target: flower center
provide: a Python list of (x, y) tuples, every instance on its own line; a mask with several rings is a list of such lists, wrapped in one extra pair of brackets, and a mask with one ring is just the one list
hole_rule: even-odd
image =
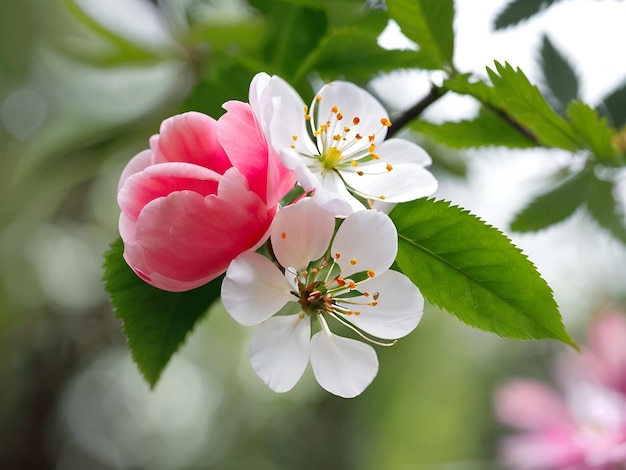
[(342, 154), (340, 150), (335, 147), (330, 147), (325, 150), (321, 155), (320, 160), (322, 167), (324, 171), (331, 171), (341, 163), (342, 158)]

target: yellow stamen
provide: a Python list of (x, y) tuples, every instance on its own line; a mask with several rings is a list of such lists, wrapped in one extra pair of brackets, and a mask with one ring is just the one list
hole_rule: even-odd
[(353, 259), (350, 260), (350, 264), (352, 265), (356, 265), (357, 264), (357, 260), (353, 258)]
[(358, 166), (358, 162), (354, 160), (353, 159), (350, 163), (352, 167), (356, 167)]
[(391, 164), (387, 163), (386, 166), (387, 171), (391, 171), (393, 168), (393, 166)]
[(380, 121), (383, 126), (387, 127), (391, 127), (392, 125), (392, 123), (386, 118), (382, 118), (381, 121)]
[(372, 270), (368, 270), (367, 273), (367, 275), (371, 278), (375, 277), (375, 272)]

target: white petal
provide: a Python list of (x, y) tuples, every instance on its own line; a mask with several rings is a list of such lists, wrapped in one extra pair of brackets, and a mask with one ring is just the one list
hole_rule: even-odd
[[(343, 116), (342, 126), (348, 126), (351, 130), (346, 136), (350, 142), (357, 133), (364, 137), (375, 133), (374, 143), (378, 144), (384, 140), (387, 130), (381, 123), (382, 118), (388, 119), (388, 114), (382, 105), (367, 91), (349, 82), (335, 81), (324, 86), (317, 95), (323, 98), (317, 103), (318, 117), (317, 122), (325, 122), (333, 114), (331, 110), (335, 105)], [(370, 143), (365, 137), (362, 142), (365, 149)], [(355, 126), (352, 121), (355, 117), (359, 118), (359, 123)]]
[(329, 392), (344, 398), (352, 398), (363, 392), (376, 376), (378, 369), (378, 360), (374, 349), (370, 346), (361, 342), (320, 331), (311, 338), (310, 362), (315, 376), (319, 384)]
[[(277, 76), (270, 77), (266, 74), (258, 74), (253, 80), (250, 87), (250, 98), (251, 106), (260, 123), (263, 130), (271, 144), (278, 150), (290, 149), (293, 144), (298, 151), (309, 154), (314, 154), (318, 152), (308, 133), (308, 129), (304, 111), (305, 105), (303, 100), (293, 88), (281, 78)], [(296, 136), (297, 140), (292, 139)]]
[(432, 163), (432, 159), (424, 149), (418, 145), (405, 139), (397, 138), (392, 138), (381, 143), (377, 148), (376, 152), (382, 159), (391, 164), (408, 163), (415, 163), (426, 167)]
[(299, 271), (305, 269), (310, 262), (318, 259), (323, 256), (327, 249), (334, 232), (335, 222), (333, 215), (323, 209), (310, 198), (304, 198), (295, 204), (282, 208), (275, 217), (271, 229), (271, 238), (272, 248), (277, 259), (282, 266), (295, 268)]
[[(355, 297), (348, 300), (352, 302), (361, 302), (362, 306), (344, 302), (336, 298), (338, 304), (354, 311), (359, 311), (361, 315), (351, 315), (345, 318), (362, 331), (383, 339), (397, 339), (407, 335), (417, 326), (423, 314), (424, 300), (418, 288), (404, 275), (398, 272), (390, 270), (380, 275), (370, 279), (359, 285), (358, 291), (370, 293), (369, 297)], [(375, 307), (368, 304), (374, 301), (373, 296), (378, 293)]]
[(392, 171), (387, 171), (384, 164), (370, 162), (359, 165), (358, 169), (362, 171), (362, 176), (351, 170), (340, 170), (341, 175), (348, 186), (361, 196), (390, 203), (408, 202), (419, 198), (432, 195), (437, 190), (438, 184), (433, 175), (426, 169), (416, 164), (409, 164), (403, 163), (394, 165)]
[(295, 385), (302, 375), (308, 362), (309, 356), (310, 332), (310, 317), (306, 316), (302, 319), (297, 315), (289, 315), (270, 318), (261, 324), (255, 333), (251, 341), (249, 354), (252, 367), (259, 377), (274, 391), (280, 393), (288, 391)]
[(433, 194), (437, 190), (438, 184), (433, 175), (423, 167), (430, 164), (431, 160), (427, 153), (419, 146), (405, 139), (391, 139), (382, 143), (376, 151), (381, 159), (362, 163), (355, 167), (347, 167), (340, 171), (347, 185), (351, 187), (355, 192), (364, 196), (390, 203), (406, 202)]
[(381, 274), (391, 266), (395, 259), (397, 252), (397, 231), (391, 219), (384, 213), (373, 211), (361, 211), (350, 215), (344, 221), (338, 230), (332, 245), (331, 254), (336, 259), (342, 270), (344, 279), (354, 273), (371, 270), (376, 274)]
[(345, 184), (339, 175), (334, 171), (332, 171), (320, 176), (319, 180), (321, 184), (317, 186), (313, 197), (320, 206), (337, 216), (345, 216), (367, 208), (351, 194), (346, 188)]
[(291, 286), (279, 269), (268, 259), (257, 253), (249, 251), (241, 254), (231, 262), (227, 270), (226, 275), (221, 287), (222, 303), (229, 314), (237, 321), (243, 325), (248, 326), (257, 325), (277, 312), (289, 301), (296, 300), (290, 292)]

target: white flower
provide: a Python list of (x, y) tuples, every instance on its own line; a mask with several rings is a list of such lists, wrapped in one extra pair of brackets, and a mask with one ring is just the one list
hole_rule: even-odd
[(403, 274), (389, 269), (397, 254), (397, 231), (388, 216), (377, 211), (361, 211), (348, 216), (340, 226), (334, 238), (335, 218), (308, 197), (296, 203), (280, 210), (273, 221), (270, 231), (271, 247), (282, 270), (266, 257), (254, 252), (244, 252), (230, 264), (222, 285), (222, 299), (225, 309), (239, 322), (246, 326), (260, 325), (250, 343), (250, 358), (252, 367), (271, 389), (277, 392), (286, 392), (296, 384), (310, 360), (314, 375), (321, 386), (331, 393), (346, 398), (357, 396), (371, 383), (378, 370), (376, 351), (368, 344), (331, 333), (331, 324), (347, 326), (372, 344), (391, 345), (396, 341), (385, 343), (367, 337), (366, 333), (388, 341), (403, 337), (415, 328), (422, 316), (424, 300), (418, 289)]
[(354, 195), (369, 201), (383, 201), (389, 203), (405, 202), (433, 194), (437, 188), (437, 182), (431, 173), (423, 167), (431, 163), (430, 157), (422, 148), (407, 140), (395, 138), (384, 141), (390, 122), (387, 113), (380, 103), (365, 90), (347, 82), (338, 81), (325, 85), (317, 94), (309, 108), (295, 90), (280, 77), (260, 73), (255, 76), (250, 87), (250, 103), (268, 139), (279, 152), (284, 165), (294, 170), (299, 182), (306, 191), (314, 191), (313, 196), (322, 207), (336, 215), (345, 215), (366, 208)]

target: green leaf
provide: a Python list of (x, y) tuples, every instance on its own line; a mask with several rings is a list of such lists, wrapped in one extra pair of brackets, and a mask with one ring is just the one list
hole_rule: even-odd
[(506, 62), (504, 66), (495, 61), (496, 70), (486, 69), (494, 86), (497, 98), (500, 102), (501, 107), (514, 119), (534, 133), (540, 142), (547, 146), (573, 150), (577, 149), (577, 140), (574, 132), (565, 120), (558, 115), (546, 102), (536, 86), (532, 85), (520, 68), (514, 69)]
[(576, 133), (569, 124), (548, 105), (536, 86), (532, 85), (524, 74), (519, 68), (514, 69), (508, 63), (502, 64), (495, 62), (496, 71), (486, 68), (493, 85), (492, 87), (481, 81), (473, 82), (468, 74), (460, 74), (444, 82), (444, 88), (458, 93), (471, 95), (511, 124), (520, 132), (539, 144), (544, 146), (561, 148), (571, 151), (576, 150), (579, 146)]
[(123, 259), (123, 241), (118, 237), (111, 245), (110, 249), (105, 255), (104, 275), (105, 287), (110, 296), (116, 316), (123, 320), (123, 326), (133, 358), (147, 382), (154, 387), (171, 357), (184, 342), (187, 335), (201, 317), (205, 314), (212, 303), (218, 299), (220, 294), (221, 277), (206, 285), (190, 291), (177, 293), (161, 290), (151, 286), (139, 278)]
[(626, 126), (626, 83), (624, 83), (604, 98), (599, 108), (599, 112), (604, 116), (608, 118), (612, 126), (616, 128), (621, 128)]
[(311, 51), (315, 49), (319, 42), (325, 35), (328, 29), (328, 21), (326, 12), (318, 7), (313, 8), (305, 5), (298, 5), (281, 1), (250, 0), (250, 4), (262, 12), (267, 24), (267, 30), (268, 34), (262, 59), (272, 67), (275, 73), (280, 75), (299, 89), (299, 84), (293, 84), (292, 76), (298, 69), (302, 61)]
[(422, 66), (421, 57), (416, 51), (408, 50), (387, 50), (379, 46), (377, 40), (377, 34), (373, 31), (352, 27), (343, 27), (334, 30), (324, 37), (314, 51), (302, 62), (294, 80), (296, 82), (303, 79), (313, 70), (317, 71), (324, 80), (330, 80), (341, 78), (361, 84), (365, 84), (374, 76), (382, 72), (403, 68), (417, 68)]
[(541, 50), (541, 67), (545, 80), (547, 86), (553, 98), (553, 104), (558, 112), (563, 115), (569, 102), (578, 98), (579, 90), (579, 84), (577, 75), (568, 61), (555, 47), (546, 35), (544, 35)]
[(495, 113), (484, 107), (478, 116), (472, 120), (465, 120), (457, 122), (446, 122), (439, 125), (420, 120), (413, 121), (411, 127), (415, 130), (431, 137), (435, 140), (453, 148), (459, 148), (493, 146), (503, 146), (511, 148), (527, 148), (534, 147), (535, 143), (526, 136), (518, 131)]
[(63, 0), (64, 5), (68, 12), (84, 26), (94, 33), (100, 38), (105, 40), (110, 47), (104, 48), (98, 48), (96, 44), (81, 42), (62, 42), (57, 45), (70, 55), (90, 64), (103, 67), (133, 62), (153, 62), (172, 54), (167, 51), (157, 52), (144, 49), (119, 35), (99, 23), (87, 13), (83, 9), (75, 0)]
[(398, 230), (399, 244), (397, 262), (401, 269), (419, 288), (425, 297), (433, 304), (450, 312), (469, 325), (507, 337), (519, 339), (540, 338), (553, 338), (576, 347), (573, 341), (565, 330), (550, 288), (524, 254), (503, 234), (468, 212), (445, 201), (435, 201), (431, 199), (421, 199), (413, 202), (398, 205), (390, 214)]
[(567, 113), (570, 118), (572, 126), (578, 134), (579, 138), (585, 145), (599, 160), (610, 161), (615, 161), (617, 157), (617, 152), (612, 143), (612, 139), (615, 131), (609, 127), (606, 118), (599, 118), (597, 112), (581, 101), (574, 101), (567, 107)]
[(617, 239), (626, 245), (626, 236), (625, 213), (623, 205), (614, 197), (614, 183), (611, 181), (604, 181), (594, 177), (590, 187), (587, 205), (589, 212), (598, 224), (605, 229)]
[(497, 16), (494, 22), (495, 29), (502, 29), (516, 24), (533, 16), (549, 6), (557, 0), (511, 0)]
[(387, 0), (389, 17), (397, 22), (404, 34), (419, 45), (419, 53), (422, 57), (423, 68), (432, 69), (448, 69), (452, 68), (454, 45), (454, 34), (453, 30), (454, 8), (453, 0)]
[(551, 189), (534, 200), (515, 217), (510, 227), (512, 231), (521, 232), (537, 231), (562, 221), (574, 213), (576, 209), (586, 201), (593, 174), (591, 169), (587, 169), (570, 177), (557, 186)]

